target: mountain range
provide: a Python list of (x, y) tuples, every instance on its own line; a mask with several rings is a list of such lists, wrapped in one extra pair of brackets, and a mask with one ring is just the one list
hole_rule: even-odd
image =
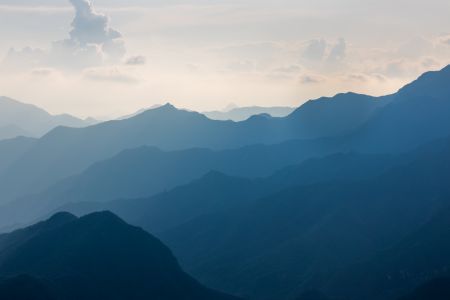
[[(287, 167), (265, 178), (251, 179), (233, 177), (212, 171), (203, 177), (188, 184), (148, 198), (115, 200), (110, 202), (74, 202), (59, 209), (82, 215), (95, 211), (109, 209), (129, 222), (154, 233), (173, 249), (184, 267), (208, 286), (253, 299), (289, 299), (301, 294), (303, 290), (317, 289), (327, 294), (347, 299), (373, 299), (364, 284), (378, 283), (373, 276), (376, 272), (367, 273), (368, 267), (357, 269), (360, 273), (354, 271), (352, 265), (362, 260), (375, 261), (370, 265), (379, 266), (381, 260), (376, 253), (387, 248), (394, 248), (399, 240), (405, 239), (436, 218), (442, 219), (436, 213), (450, 205), (447, 199), (450, 193), (446, 183), (450, 175), (450, 138), (428, 144), (410, 153), (396, 156), (348, 154), (339, 154), (308, 160), (296, 166)], [(444, 248), (435, 240), (422, 240), (428, 236), (422, 233), (419, 241), (431, 248), (426, 251), (418, 251), (416, 257), (405, 261), (427, 261), (426, 252), (436, 257), (436, 265), (445, 266), (445, 255), (441, 258), (433, 253)], [(361, 280), (361, 295), (351, 296), (357, 291), (344, 279), (349, 277)], [(399, 297), (415, 285), (401, 287), (397, 284)], [(381, 299), (394, 299), (380, 287)], [(437, 223), (441, 230), (447, 230), (445, 223)], [(388, 258), (398, 262), (400, 254)], [(434, 229), (436, 236), (446, 237)], [(339, 270), (349, 268), (348, 273)], [(428, 278), (425, 274), (419, 282)], [(388, 261), (386, 267), (394, 266)], [(266, 280), (272, 284), (263, 284)]]
[(40, 137), (58, 126), (77, 127), (82, 127), (94, 124), (96, 121), (92, 119), (83, 120), (67, 114), (59, 115), (52, 115), (44, 110), (33, 105), (24, 103), (7, 97), (0, 97), (0, 140), (12, 138), (19, 136), (34, 137)]
[(378, 97), (349, 93), (309, 101), (285, 117), (254, 115), (242, 121), (213, 120), (200, 113), (178, 109), (168, 104), (121, 119), (81, 128), (57, 127), (40, 138), (18, 137), (0, 141), (0, 227), (2, 232), (35, 224), (0, 236), (0, 295), (35, 296), (44, 299), (234, 299), (214, 290), (252, 300), (361, 300), (438, 299), (449, 291), (445, 287), (450, 275), (449, 237), (450, 201), (450, 65), (441, 70), (424, 74), (394, 94)]
[[(159, 147), (164, 150), (173, 150), (197, 147), (205, 147), (217, 150), (261, 143), (276, 143), (295, 138), (311, 139), (337, 135), (351, 130), (366, 120), (374, 109), (383, 103), (366, 96), (350, 94), (339, 95), (333, 100), (321, 100), (308, 103), (286, 118), (276, 119), (268, 119), (259, 115), (242, 122), (220, 121), (211, 120), (198, 113), (179, 110), (168, 104), (128, 119), (106, 122), (85, 128), (76, 128), (58, 127), (43, 137), (19, 159), (13, 163), (0, 177), (2, 196), (9, 199), (20, 195), (25, 188), (30, 193), (42, 190), (51, 183), (82, 171), (96, 161), (111, 157), (123, 150), (146, 145)], [(323, 113), (330, 125), (323, 126), (318, 118), (302, 119), (303, 115), (312, 115), (314, 111)], [(356, 103), (352, 114), (343, 108), (338, 110), (340, 103), (347, 108)], [(11, 182), (21, 182), (22, 187), (18, 190)]]
[[(294, 139), (314, 139), (318, 141), (326, 139), (335, 147), (340, 146), (357, 151), (378, 153), (407, 151), (421, 144), (450, 134), (448, 115), (450, 106), (445, 96), (445, 89), (438, 94), (431, 92), (427, 94), (427, 90), (431, 91), (444, 80), (450, 78), (450, 66), (440, 71), (427, 73), (394, 95), (377, 98), (349, 93), (307, 102), (287, 117), (283, 118), (267, 118), (263, 116), (255, 116), (243, 122), (219, 121), (211, 120), (198, 113), (179, 110), (169, 104), (147, 111), (129, 119), (106, 122), (85, 128), (58, 127), (43, 137), (18, 159), (12, 163), (0, 176), (1, 197), (10, 200), (22, 195), (24, 190), (33, 193), (43, 191), (56, 181), (81, 172), (97, 161), (109, 158), (124, 150), (139, 147), (144, 145), (157, 147), (163, 150), (179, 150), (196, 147), (204, 147), (218, 150), (256, 144), (272, 144)], [(420, 94), (413, 92), (419, 86), (425, 90)], [(411, 93), (418, 96), (410, 97)]]

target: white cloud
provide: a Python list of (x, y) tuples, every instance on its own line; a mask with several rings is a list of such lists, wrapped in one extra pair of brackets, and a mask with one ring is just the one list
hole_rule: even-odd
[(303, 84), (317, 84), (323, 82), (325, 79), (322, 77), (317, 75), (313, 75), (308, 74), (301, 76), (300, 81)]
[(130, 84), (134, 84), (140, 81), (132, 75), (121, 69), (117, 67), (102, 67), (100, 68), (93, 68), (87, 69), (83, 72), (84, 78), (91, 80), (98, 81), (112, 82)]
[(309, 43), (303, 52), (303, 57), (309, 60), (317, 61), (321, 61), (324, 58), (327, 47), (327, 42), (323, 39), (316, 39), (309, 41)]
[(346, 57), (347, 46), (346, 42), (344, 38), (340, 38), (337, 42), (333, 47), (330, 52), (328, 57), (328, 61), (332, 62), (336, 62), (344, 60)]
[(135, 56), (128, 58), (126, 62), (127, 65), (145, 65), (146, 63), (146, 57), (142, 56)]
[(109, 18), (105, 15), (97, 12), (90, 1), (86, 0), (69, 0), (75, 10), (75, 16), (71, 24), (71, 28), (68, 39), (61, 40), (53, 42), (49, 49), (33, 49), (30, 47), (26, 47), (20, 50), (11, 49), (4, 60), (4, 66), (15, 69), (24, 69), (36, 67), (55, 67), (72, 70), (80, 69), (107, 64), (112, 64), (120, 62), (123, 58), (126, 52), (121, 33), (110, 27)]

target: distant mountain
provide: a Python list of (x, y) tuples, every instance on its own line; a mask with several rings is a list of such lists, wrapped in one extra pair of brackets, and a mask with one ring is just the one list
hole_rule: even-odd
[(51, 115), (44, 110), (33, 105), (27, 104), (5, 97), (0, 97), (0, 140), (19, 136), (40, 137), (52, 129), (58, 126), (81, 127), (91, 125), (90, 121), (85, 121), (69, 115)]
[[(4, 299), (9, 295), (20, 295), (29, 291), (38, 291), (41, 296), (48, 291), (56, 299), (187, 299), (237, 299), (208, 289), (198, 283), (181, 270), (176, 260), (168, 249), (158, 240), (141, 229), (130, 226), (111, 213), (101, 212), (78, 218), (66, 213), (59, 213), (48, 220), (24, 229), (0, 236), (0, 273), (3, 278), (13, 278), (0, 281), (0, 294), (0, 298)], [(27, 277), (16, 277), (25, 273)], [(24, 292), (23, 287), (28, 288)]]
[(0, 127), (0, 140), (9, 139), (22, 136), (23, 137), (30, 137), (34, 135), (30, 133), (21, 128), (16, 125), (4, 125), (6, 126)]
[(403, 88), (397, 93), (391, 96), (390, 103), (380, 110), (361, 128), (345, 142), (361, 151), (370, 152), (402, 152), (433, 140), (447, 137), (450, 133), (450, 120), (448, 117), (450, 114), (450, 90), (449, 86), (450, 78), (450, 65), (439, 71), (429, 72), (425, 73), (416, 80)]
[(67, 128), (59, 127), (43, 137), (26, 153), (10, 165), (7, 172), (0, 177), (0, 197), (5, 200), (11, 200), (26, 193), (36, 193), (44, 190), (57, 181), (81, 172), (94, 163), (111, 157), (126, 149), (136, 148), (143, 145), (159, 147), (164, 150), (180, 150), (194, 147), (217, 149), (226, 149), (256, 144), (271, 144), (293, 139), (316, 139), (319, 144), (327, 139), (332, 151), (335, 147), (356, 150), (357, 152), (394, 153), (404, 152), (437, 138), (444, 137), (450, 134), (450, 103), (445, 95), (449, 90), (443, 86), (450, 79), (450, 66), (440, 71), (427, 73), (395, 94), (378, 98), (351, 93), (337, 95), (332, 98), (323, 98), (306, 103), (285, 118), (268, 118), (262, 115), (254, 116), (243, 122), (221, 121), (211, 120), (198, 113), (179, 110), (168, 104), (127, 119), (107, 122), (85, 128)]
[(10, 164), (11, 164), (25, 153), (36, 141), (36, 139), (23, 137), (19, 137), (12, 139), (0, 140), (0, 174), (6, 170)]
[[(5, 175), (0, 178), (0, 194), (5, 199), (12, 199), (23, 194), (41, 191), (53, 183), (68, 176), (81, 172), (95, 162), (111, 157), (126, 149), (134, 148), (144, 145), (156, 146), (164, 150), (188, 149), (194, 147), (217, 149), (224, 149), (262, 143), (269, 144), (297, 138), (314, 138), (334, 136), (350, 131), (361, 124), (375, 110), (385, 102), (366, 96), (349, 94), (336, 96), (336, 100), (332, 99), (310, 102), (286, 118), (268, 118), (261, 116), (255, 116), (243, 122), (221, 121), (211, 120), (198, 113), (179, 110), (168, 104), (155, 109), (146, 111), (132, 118), (107, 122), (85, 128), (67, 128), (59, 127), (43, 137), (24, 155), (13, 164)], [(308, 110), (308, 114), (317, 111), (313, 119), (302, 118), (302, 110)], [(340, 103), (345, 106), (346, 110), (338, 110)], [(350, 109), (349, 103), (355, 103), (355, 109)], [(322, 119), (315, 119), (322, 114), (324, 114)], [(321, 123), (329, 124), (324, 127)]]
[(59, 181), (42, 192), (17, 199), (8, 205), (0, 208), (0, 227), (26, 220), (33, 221), (35, 217), (71, 202), (108, 201), (120, 198), (136, 198), (147, 197), (173, 188), (180, 185), (186, 184), (212, 170), (219, 171), (229, 175), (252, 178), (269, 176), (274, 172), (284, 167), (301, 162), (307, 158), (330, 154), (329, 146), (307, 141), (292, 141), (268, 146), (262, 145), (249, 146), (232, 150), (213, 151), (206, 149), (194, 149), (166, 152), (150, 147), (142, 147), (124, 151), (110, 159), (96, 163), (78, 175)]
[(273, 117), (284, 117), (288, 115), (293, 112), (296, 108), (279, 106), (271, 107), (266, 107), (253, 106), (249, 107), (235, 107), (225, 111), (216, 111), (202, 112), (209, 118), (215, 120), (230, 120), (238, 122), (246, 120), (252, 116), (256, 115), (265, 114), (269, 115)]
[(140, 109), (135, 112), (131, 114), (130, 114), (117, 118), (119, 120), (123, 120), (131, 118), (143, 113), (148, 110), (150, 110), (158, 108), (162, 106), (163, 105), (157, 104), (155, 104), (148, 108), (144, 108)]
[[(158, 225), (158, 218), (145, 215), (151, 210), (167, 219), (167, 213), (162, 210), (165, 204), (178, 211), (180, 203), (171, 203), (177, 199), (202, 210), (204, 205), (208, 206), (209, 198), (222, 199), (226, 202), (230, 196), (235, 200), (229, 203), (247, 202), (254, 198), (289, 186), (302, 185), (339, 179), (347, 180), (367, 178), (383, 172), (393, 165), (399, 164), (404, 160), (394, 156), (346, 154), (339, 154), (309, 160), (294, 166), (290, 166), (305, 159), (305, 153), (314, 152), (314, 148), (310, 148), (306, 142), (288, 142), (279, 145), (267, 146), (255, 146), (226, 151), (214, 151), (199, 149), (171, 152), (165, 152), (145, 147), (126, 151), (113, 159), (96, 164), (80, 175), (62, 181), (44, 192), (17, 200), (0, 208), (0, 227), (11, 226), (18, 222), (26, 224), (63, 206), (65, 210), (78, 213), (99, 210), (111, 210), (123, 217), (129, 222), (134, 222), (138, 216), (152, 220)], [(182, 188), (169, 191), (172, 187), (186, 184), (186, 191)], [(163, 206), (153, 207), (151, 203), (163, 202)], [(262, 177), (255, 180), (241, 179), (242, 175), (251, 178)], [(230, 182), (219, 180), (228, 177), (233, 178)], [(315, 154), (327, 155), (316, 148)], [(99, 203), (124, 198), (103, 205)], [(135, 197), (146, 197), (140, 200), (128, 200)], [(219, 172), (238, 177), (233, 177), (225, 175), (217, 176)], [(202, 177), (191, 184), (187, 182)], [(182, 212), (187, 214), (191, 210), (187, 209)], [(155, 228), (145, 227), (153, 232)], [(231, 184), (235, 180), (241, 184)], [(203, 203), (190, 203), (191, 200)], [(250, 185), (250, 192), (245, 192)], [(208, 176), (200, 176), (208, 172)], [(129, 180), (132, 173), (133, 180)], [(157, 193), (155, 197), (148, 197)]]

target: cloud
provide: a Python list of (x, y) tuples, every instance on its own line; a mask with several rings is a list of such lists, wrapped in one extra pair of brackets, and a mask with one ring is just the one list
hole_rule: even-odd
[(3, 67), (9, 69), (26, 69), (35, 67), (40, 65), (44, 61), (46, 60), (47, 56), (46, 52), (44, 50), (31, 48), (32, 47), (25, 47), (25, 48), (18, 50), (11, 48), (8, 52), (2, 64)]
[(347, 44), (345, 39), (343, 38), (338, 39), (336, 43), (329, 42), (323, 38), (319, 39), (314, 39), (309, 41), (306, 46), (303, 50), (302, 56), (304, 60), (303, 61), (307, 66), (315, 68), (332, 68), (336, 67), (338, 63), (344, 61), (347, 55)]
[(128, 58), (126, 62), (127, 65), (145, 65), (146, 63), (146, 57), (142, 56), (135, 56)]
[(349, 74), (347, 77), (348, 80), (353, 81), (364, 82), (362, 83), (368, 82), (368, 77), (367, 79), (366, 75), (362, 74)]
[(82, 66), (99, 65), (105, 63), (115, 63), (121, 60), (124, 56), (126, 52), (121, 33), (110, 27), (109, 19), (106, 15), (96, 12), (91, 2), (87, 0), (69, 0), (75, 10), (75, 16), (71, 24), (72, 28), (69, 34), (70, 38), (65, 40), (54, 42), (52, 48), (51, 54), (57, 63), (62, 63), (68, 59), (74, 59), (83, 62)]
[(327, 42), (323, 39), (315, 39), (310, 41), (306, 47), (303, 52), (303, 57), (309, 60), (316, 61), (320, 61), (324, 58), (327, 47)]
[(250, 72), (254, 71), (256, 67), (254, 63), (253, 62), (248, 60), (243, 60), (245, 61), (236, 61), (232, 62), (228, 65), (228, 69), (235, 72)]
[(103, 67), (99, 68), (93, 68), (87, 69), (83, 72), (84, 78), (95, 81), (103, 81), (107, 82), (107, 81), (119, 83), (134, 84), (139, 82), (139, 80), (131, 75), (125, 72), (117, 67)]
[(302, 68), (298, 65), (290, 65), (286, 66), (283, 66), (272, 69), (268, 75), (267, 74), (267, 78), (275, 80), (289, 80), (294, 78), (301, 72)]
[(273, 70), (276, 74), (277, 73), (294, 74), (300, 72), (302, 68), (300, 66), (296, 65), (289, 65), (291, 66), (279, 67)]
[(330, 52), (328, 57), (328, 61), (332, 62), (336, 62), (344, 60), (346, 57), (347, 45), (345, 39), (341, 38), (340, 38), (336, 44), (333, 47)]
[(412, 39), (411, 39), (404, 43), (399, 47), (398, 52), (399, 57), (406, 58), (418, 58), (432, 52), (434, 47), (432, 42), (429, 40), (419, 36)]
[(121, 33), (110, 27), (110, 23), (109, 18), (105, 15), (97, 12), (90, 1), (86, 0), (69, 0), (75, 11), (75, 16), (71, 24), (71, 28), (68, 39), (61, 40), (53, 42), (50, 49), (32, 49), (30, 46), (20, 50), (11, 49), (4, 60), (4, 64), (11, 68), (20, 69), (38, 67), (56, 67), (73, 70), (82, 69), (89, 67), (100, 66), (104, 64), (112, 64), (120, 62), (125, 55), (126, 51)]
[(450, 46), (450, 35), (446, 34), (448, 35), (444, 35), (440, 37), (440, 42), (445, 45)]
[(47, 77), (53, 74), (54, 72), (54, 70), (50, 68), (37, 68), (39, 69), (34, 69), (31, 71), (31, 75), (38, 77)]
[(323, 82), (325, 80), (321, 77), (316, 75), (304, 75), (300, 78), (300, 82), (303, 84), (315, 84)]

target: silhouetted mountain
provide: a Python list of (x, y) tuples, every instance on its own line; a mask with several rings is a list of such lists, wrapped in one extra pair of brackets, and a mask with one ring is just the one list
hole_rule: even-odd
[(4, 279), (0, 279), (0, 295), (1, 299), (10, 300), (56, 300), (56, 298), (49, 289), (49, 287), (43, 282), (37, 279), (25, 275), (21, 275), (13, 278)]
[(307, 291), (305, 292), (298, 298), (295, 300), (329, 300), (329, 298), (328, 298), (320, 292), (315, 290), (310, 290), (312, 291)]
[[(42, 294), (47, 289), (58, 299), (206, 299), (234, 299), (236, 298), (207, 289), (183, 272), (170, 251), (158, 240), (139, 228), (130, 226), (111, 213), (101, 212), (78, 218), (66, 213), (58, 214), (44, 222), (12, 233), (0, 236), (0, 273), (3, 278), (15, 278), (3, 282), (5, 292), (9, 294), (18, 292), (15, 288), (28, 287), (31, 291), (36, 290)], [(27, 274), (28, 277), (16, 279), (21, 274)], [(5, 295), (0, 294), (0, 298), (4, 299)], [(45, 282), (44, 287), (39, 282)], [(38, 282), (32, 278), (39, 278)]]
[[(410, 254), (403, 252), (382, 264), (378, 260), (369, 266), (360, 268), (358, 273), (349, 272), (354, 280), (345, 285), (340, 279), (344, 277), (339, 270), (361, 261), (369, 259), (382, 250), (395, 245), (400, 240), (418, 230), (438, 212), (449, 205), (450, 189), (448, 182), (450, 175), (450, 141), (436, 143), (429, 147), (437, 151), (420, 149), (416, 158), (411, 163), (396, 167), (380, 176), (367, 180), (349, 182), (335, 181), (291, 188), (254, 201), (246, 207), (199, 217), (159, 235), (174, 250), (184, 267), (207, 285), (234, 293), (248, 295), (253, 299), (289, 299), (299, 295), (304, 290), (314, 289), (323, 290), (331, 297), (341, 296), (345, 299), (356, 293), (355, 299), (375, 299), (376, 294), (365, 288), (372, 283), (380, 289), (380, 279), (387, 280), (386, 272), (376, 272), (376, 266), (389, 266), (397, 270), (403, 270), (402, 261), (414, 261), (427, 267), (430, 272), (448, 266), (446, 248), (431, 240), (423, 241), (428, 248), (420, 248)], [(428, 256), (412, 256), (412, 253), (435, 253), (430, 250), (440, 251), (430, 263), (426, 263)], [(443, 241), (450, 240), (438, 231), (432, 236), (431, 231), (425, 235), (431, 238), (441, 236)], [(338, 279), (336, 285), (332, 284), (335, 275)]]
[[(303, 138), (313, 139), (326, 136), (326, 137), (341, 136), (350, 133), (365, 123), (392, 100), (392, 96), (374, 97), (353, 93), (348, 93), (344, 94), (339, 94), (331, 98), (325, 97), (307, 102), (288, 116), (286, 118), (285, 122), (289, 124), (288, 128), (297, 132), (292, 134), (300, 135)], [(300, 119), (303, 126), (294, 126)], [(321, 133), (327, 133), (326, 135)]]
[(430, 281), (422, 285), (409, 295), (402, 298), (399, 300), (446, 300), (450, 299), (450, 278), (438, 278)]
[[(435, 217), (389, 249), (382, 251), (366, 262), (355, 265), (350, 268), (344, 273), (340, 273), (330, 285), (329, 290), (338, 295), (342, 294), (351, 299), (395, 299), (408, 291), (432, 278), (450, 276), (450, 270), (450, 222), (450, 210), (445, 209), (437, 212)], [(434, 299), (431, 293), (434, 288), (439, 288), (433, 284), (431, 284), (415, 292), (416, 296), (429, 292), (430, 299)], [(450, 291), (447, 286), (447, 296)]]
[(293, 112), (296, 108), (288, 107), (264, 107), (253, 106), (249, 107), (235, 107), (229, 110), (225, 111), (216, 111), (202, 112), (209, 118), (215, 120), (230, 120), (238, 122), (246, 120), (252, 116), (261, 114), (265, 114), (269, 115), (273, 117), (284, 117), (288, 115)]
[(102, 204), (94, 203), (76, 203), (63, 207), (74, 213), (82, 215), (89, 212), (107, 209), (112, 211), (120, 216), (132, 224), (138, 224), (153, 233), (162, 232), (178, 226), (198, 217), (200, 217), (230, 210), (235, 210), (245, 206), (262, 196), (278, 189), (276, 186), (264, 185), (262, 181), (233, 177), (222, 174), (218, 172), (212, 171), (201, 178), (183, 186), (178, 187), (170, 191), (158, 194), (150, 198), (117, 200)]
[(11, 138), (23, 135), (24, 136), (39, 137), (56, 127), (59, 126), (80, 127), (90, 125), (90, 124), (82, 120), (69, 115), (51, 115), (47, 112), (33, 105), (27, 104), (5, 97), (0, 97), (0, 139)]
[(329, 154), (330, 148), (325, 144), (306, 141), (292, 141), (271, 146), (257, 145), (233, 150), (215, 151), (204, 149), (195, 149), (171, 152), (164, 152), (154, 148), (142, 147), (132, 150), (127, 150), (113, 158), (93, 165), (81, 174), (60, 181), (43, 192), (33, 195), (20, 198), (0, 208), (0, 227), (24, 224), (20, 222), (34, 222), (36, 218), (57, 208), (67, 203), (84, 201), (108, 201), (119, 198), (132, 198), (149, 196), (189, 182), (200, 177), (211, 170), (216, 170), (231, 175), (242, 177), (259, 177), (266, 176), (283, 167), (300, 162), (309, 157)]
[[(143, 216), (148, 211), (154, 210), (157, 215), (166, 216), (166, 211), (160, 211), (161, 207), (152, 207), (153, 198), (160, 198), (162, 203), (177, 211), (179, 203), (175, 199), (185, 200), (194, 207), (201, 209), (208, 203), (209, 199), (222, 199), (227, 202), (231, 192), (233, 200), (229, 203), (244, 203), (254, 198), (289, 186), (302, 185), (335, 180), (347, 181), (372, 177), (383, 172), (393, 165), (399, 164), (404, 160), (394, 156), (346, 154), (338, 154), (320, 158), (311, 159), (297, 165), (286, 167), (265, 179), (249, 180), (234, 178), (240, 185), (225, 181), (214, 182), (207, 176), (187, 185), (187, 189), (197, 189), (195, 193), (184, 191), (177, 194), (171, 191), (158, 196), (130, 202), (129, 198), (155, 194), (197, 178), (211, 170), (216, 170), (235, 176), (244, 175), (252, 178), (270, 174), (282, 167), (296, 162), (302, 158), (304, 151), (311, 151), (304, 142), (290, 142), (272, 146), (255, 146), (234, 150), (217, 152), (199, 149), (165, 153), (151, 148), (141, 148), (124, 152), (115, 158), (96, 165), (80, 175), (60, 183), (43, 193), (21, 199), (4, 206), (0, 210), (0, 227), (13, 226), (20, 222), (26, 224), (63, 206), (65, 210), (77, 213), (108, 209), (113, 211), (130, 222), (135, 222), (137, 216)], [(102, 205), (96, 202), (125, 198), (126, 199)], [(152, 216), (153, 224), (158, 224), (159, 216)], [(245, 192), (250, 184), (252, 188), (251, 192)], [(146, 227), (154, 232), (155, 228)], [(211, 178), (221, 179), (227, 176)], [(191, 211), (187, 209), (182, 213)]]
[(363, 151), (376, 152), (401, 152), (409, 150), (420, 145), (439, 138), (447, 137), (450, 133), (450, 94), (449, 81), (450, 83), (450, 65), (440, 71), (430, 72), (424, 74), (416, 80), (403, 88), (396, 94), (392, 95), (390, 103), (380, 110), (370, 119), (368, 123), (349, 139), (348, 143), (355, 149)]
[[(367, 120), (371, 113), (387, 102), (366, 95), (346, 94), (332, 98), (309, 102), (285, 118), (253, 117), (243, 122), (221, 121), (211, 120), (198, 113), (179, 110), (168, 104), (155, 109), (146, 111), (132, 118), (108, 122), (80, 129), (59, 127), (43, 137), (31, 150), (13, 164), (6, 175), (0, 178), (1, 195), (7, 199), (22, 195), (26, 191), (30, 193), (41, 191), (56, 181), (80, 172), (97, 161), (111, 157), (126, 149), (134, 148), (144, 145), (156, 146), (164, 150), (184, 149), (195, 147), (203, 147), (215, 149), (229, 148), (262, 143), (277, 143), (291, 139), (328, 137), (350, 132)], [(20, 189), (13, 184), (20, 182)], [(342, 102), (344, 109), (338, 109)], [(353, 109), (351, 103), (355, 103)]]
[(6, 173), (0, 177), (0, 189), (2, 198), (8, 200), (24, 194), (42, 191), (57, 181), (81, 172), (95, 162), (111, 157), (126, 149), (134, 148), (144, 145), (157, 146), (164, 150), (171, 150), (201, 147), (220, 149), (260, 143), (276, 143), (292, 139), (309, 139), (328, 138), (329, 147), (351, 149), (361, 152), (403, 152), (430, 141), (450, 134), (450, 128), (448, 118), (450, 111), (446, 85), (450, 76), (450, 67), (440, 71), (427, 73), (394, 95), (376, 98), (352, 93), (340, 94), (332, 98), (323, 98), (313, 101), (309, 101), (285, 118), (268, 118), (260, 116), (254, 116), (243, 122), (214, 121), (198, 113), (178, 110), (170, 105), (165, 105), (153, 110), (149, 110), (126, 120), (112, 121), (81, 129), (59, 127), (42, 138), (30, 150), (12, 164)]

